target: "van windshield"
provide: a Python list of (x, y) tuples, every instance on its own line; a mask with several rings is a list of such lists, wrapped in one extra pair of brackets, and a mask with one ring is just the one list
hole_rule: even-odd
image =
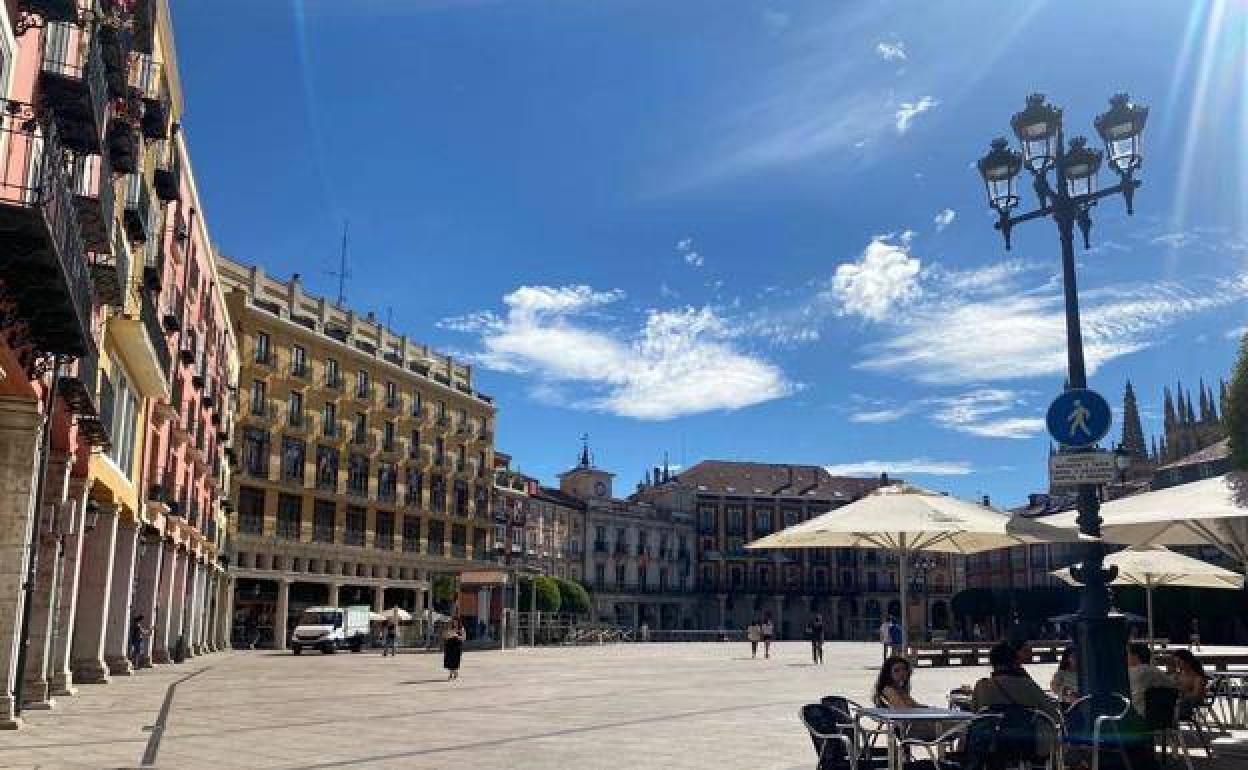
[(301, 614), (298, 623), (300, 625), (326, 625), (336, 628), (341, 626), (341, 613), (335, 612), (320, 612), (306, 611)]

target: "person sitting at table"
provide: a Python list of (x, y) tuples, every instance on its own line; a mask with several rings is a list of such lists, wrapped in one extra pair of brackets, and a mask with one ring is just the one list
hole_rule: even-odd
[(1176, 688), (1176, 681), (1152, 663), (1152, 654), (1148, 644), (1141, 642), (1134, 642), (1128, 645), (1127, 655), (1128, 671), (1132, 706), (1139, 715), (1144, 716), (1146, 708), (1146, 691), (1153, 688)]
[(1185, 715), (1189, 714), (1204, 702), (1210, 677), (1205, 671), (1201, 662), (1187, 649), (1178, 649), (1171, 654), (1174, 665), (1173, 676), (1179, 690), (1181, 702), (1180, 707)]
[(1051, 680), (1050, 689), (1062, 703), (1071, 703), (1078, 699), (1079, 693), (1077, 652), (1075, 646), (1067, 646), (1061, 656), (1058, 667)]
[(972, 709), (978, 711), (988, 708), (1017, 705), (1041, 711), (1055, 719), (1061, 718), (1057, 702), (1046, 695), (1019, 663), (1016, 649), (1007, 642), (996, 644), (990, 651), (989, 660), (992, 670), (991, 675), (977, 681), (972, 694)]
[(877, 707), (886, 708), (914, 708), (923, 706), (910, 695), (912, 666), (906, 658), (898, 656), (889, 656), (883, 663), (874, 688), (872, 700)]

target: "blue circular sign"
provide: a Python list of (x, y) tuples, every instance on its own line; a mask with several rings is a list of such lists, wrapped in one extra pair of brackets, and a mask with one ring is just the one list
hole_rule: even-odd
[(1112, 414), (1109, 404), (1099, 393), (1089, 389), (1070, 389), (1058, 396), (1049, 407), (1046, 418), (1047, 429), (1055, 441), (1067, 447), (1086, 447), (1096, 444), (1107, 435), (1112, 422)]

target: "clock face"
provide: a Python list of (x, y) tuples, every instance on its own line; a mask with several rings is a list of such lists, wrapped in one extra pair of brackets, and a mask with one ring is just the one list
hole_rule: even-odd
[(606, 490), (606, 486), (604, 482), (600, 481), (595, 482), (594, 489), (596, 496), (605, 496)]

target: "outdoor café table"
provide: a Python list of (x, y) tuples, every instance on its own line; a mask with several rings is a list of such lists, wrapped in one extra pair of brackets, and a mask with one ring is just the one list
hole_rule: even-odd
[(889, 729), (883, 730), (889, 741), (888, 750), (889, 766), (890, 770), (902, 770), (902, 760), (899, 743), (906, 735), (911, 726), (920, 723), (937, 725), (940, 730), (974, 719), (976, 715), (972, 712), (946, 708), (922, 706), (913, 708), (882, 708), (878, 707), (862, 708), (858, 710), (855, 725), (859, 739), (856, 744), (863, 747), (866, 743), (862, 736), (881, 732), (863, 726), (861, 721), (865, 718), (873, 721)]
[(1210, 672), (1212, 690), (1214, 697), (1215, 716), (1227, 727), (1243, 728), (1248, 726), (1248, 672), (1235, 671), (1237, 672)]

